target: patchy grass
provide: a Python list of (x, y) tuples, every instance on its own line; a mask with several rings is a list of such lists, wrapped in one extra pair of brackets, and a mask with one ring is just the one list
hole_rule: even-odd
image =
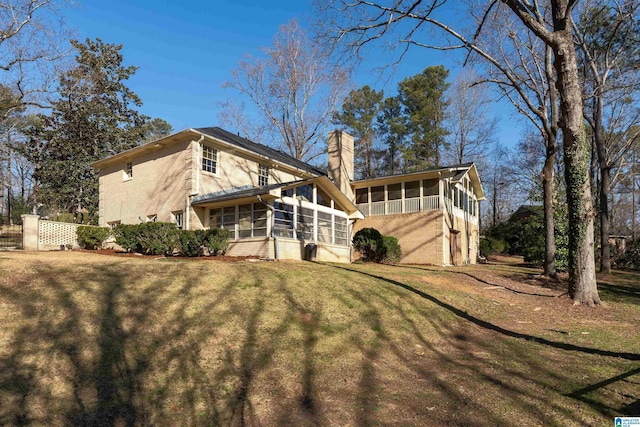
[(609, 425), (615, 415), (639, 415), (640, 336), (640, 276), (630, 272), (602, 278), (601, 292), (607, 306), (593, 309), (572, 306), (561, 284), (536, 278), (537, 269), (502, 264), (449, 269), (419, 266), (341, 265), (301, 263), (204, 262), (120, 258), (84, 253), (0, 253), (0, 259), (0, 425), (283, 425)]

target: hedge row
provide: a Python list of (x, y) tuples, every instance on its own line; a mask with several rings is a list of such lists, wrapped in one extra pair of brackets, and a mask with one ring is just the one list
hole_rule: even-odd
[(384, 236), (377, 230), (373, 228), (363, 228), (356, 233), (353, 238), (353, 245), (355, 249), (361, 252), (363, 261), (368, 262), (376, 262), (389, 263), (398, 262), (401, 257), (401, 248), (396, 237), (388, 236)]
[[(134, 252), (152, 255), (165, 255), (169, 256), (177, 254), (185, 256), (202, 256), (206, 254), (217, 256), (225, 253), (229, 243), (230, 231), (219, 229), (193, 230), (179, 230), (174, 223), (148, 222), (133, 225), (127, 224), (121, 224), (115, 227), (113, 234), (116, 243), (128, 252)], [(89, 249), (96, 249), (102, 246), (103, 242), (111, 235), (111, 230), (107, 228), (95, 227), (78, 227), (77, 233), (79, 244), (83, 247)]]

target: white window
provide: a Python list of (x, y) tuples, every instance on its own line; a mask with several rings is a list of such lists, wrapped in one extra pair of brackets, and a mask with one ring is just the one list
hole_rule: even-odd
[(112, 221), (107, 223), (109, 228), (114, 229), (122, 222), (120, 221)]
[(125, 164), (124, 173), (124, 178), (125, 180), (130, 179), (133, 177), (132, 166), (132, 162), (128, 162)]
[(258, 184), (260, 186), (264, 186), (269, 184), (269, 168), (265, 166), (261, 165), (259, 165), (259, 169)]
[(217, 150), (211, 147), (204, 145), (202, 148), (202, 171), (209, 172), (215, 174), (217, 173), (217, 161), (218, 163), (217, 157), (218, 153)]
[(157, 220), (157, 214), (147, 215), (147, 222), (156, 222)]
[(172, 212), (173, 218), (176, 225), (178, 229), (182, 229), (183, 227), (183, 211), (174, 211), (176, 212)]

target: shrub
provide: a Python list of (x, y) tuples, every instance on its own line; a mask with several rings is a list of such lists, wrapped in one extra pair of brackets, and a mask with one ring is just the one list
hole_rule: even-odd
[(614, 261), (616, 268), (640, 269), (640, 238), (635, 240), (631, 240), (626, 242), (626, 248), (624, 252), (614, 258)]
[(201, 230), (196, 230), (196, 234), (199, 244), (205, 246), (208, 250), (210, 255), (216, 256), (219, 255), (223, 255), (226, 251), (228, 247), (231, 234), (229, 230), (214, 228), (215, 229)]
[(78, 242), (82, 248), (94, 250), (101, 247), (103, 242), (108, 238), (110, 234), (110, 230), (107, 228), (101, 227), (79, 226), (76, 231)]
[(506, 250), (508, 245), (505, 241), (491, 237), (486, 237), (480, 239), (479, 249), (482, 256), (487, 257), (494, 254), (500, 253), (504, 253)]
[(353, 247), (362, 254), (363, 261), (368, 262), (378, 262), (382, 260), (384, 253), (384, 241), (383, 237), (379, 231), (373, 228), (363, 228), (356, 233), (353, 238)]
[(172, 255), (174, 249), (178, 247), (179, 243), (178, 230), (174, 223), (152, 222), (142, 223), (137, 225), (138, 229), (138, 241), (141, 251), (146, 254), (155, 255)]
[(179, 237), (180, 249), (181, 254), (185, 256), (197, 256), (201, 255), (201, 250), (202, 244), (197, 235), (195, 231), (189, 230), (179, 230), (178, 237)]
[(128, 252), (141, 252), (138, 237), (138, 225), (123, 224), (119, 224), (114, 228), (115, 242)]
[(398, 239), (392, 236), (383, 236), (383, 243), (384, 253), (382, 257), (382, 262), (389, 263), (393, 263), (399, 261), (401, 257), (401, 248), (398, 242)]

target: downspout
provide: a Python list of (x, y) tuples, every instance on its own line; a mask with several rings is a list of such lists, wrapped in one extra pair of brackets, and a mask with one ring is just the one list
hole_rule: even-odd
[(280, 259), (279, 249), (279, 245), (277, 235), (276, 237), (274, 233), (275, 217), (275, 212), (274, 208), (267, 203), (262, 199), (260, 195), (257, 195), (258, 200), (268, 209), (271, 211), (271, 230), (270, 237), (274, 239), (274, 257), (276, 261)]
[[(190, 215), (191, 201), (191, 197), (199, 194), (200, 178), (200, 167), (196, 162), (196, 166), (195, 170), (196, 174), (195, 181), (195, 190), (188, 194), (185, 200), (185, 208), (184, 229), (189, 231), (190, 227)], [(201, 147), (200, 146), (204, 140), (204, 135), (201, 136), (195, 143), (197, 147)], [(191, 161), (193, 166), (193, 148), (192, 151), (192, 157)], [(197, 153), (201, 153), (199, 149)]]

